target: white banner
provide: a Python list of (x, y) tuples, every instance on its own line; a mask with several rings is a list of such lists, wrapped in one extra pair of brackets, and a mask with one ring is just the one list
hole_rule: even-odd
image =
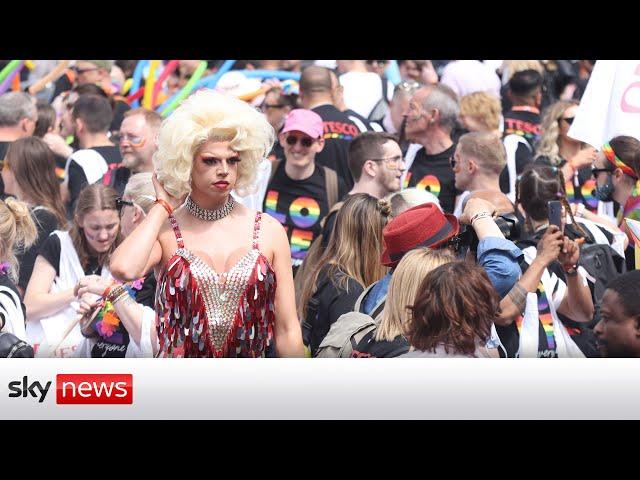
[(130, 360), (52, 359), (44, 360), (10, 359), (0, 361), (0, 419), (640, 419), (640, 363), (635, 359), (344, 359), (146, 359)]
[(628, 135), (640, 139), (640, 60), (597, 60), (584, 93), (574, 121), (568, 133), (569, 136), (586, 143), (599, 150), (604, 143), (619, 135)]

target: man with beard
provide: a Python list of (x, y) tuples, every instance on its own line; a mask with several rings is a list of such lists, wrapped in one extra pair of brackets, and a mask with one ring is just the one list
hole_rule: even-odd
[(144, 172), (153, 172), (154, 168), (152, 158), (157, 148), (155, 140), (162, 122), (162, 118), (157, 112), (143, 108), (138, 108), (126, 112), (119, 134), (119, 145), (122, 161), (117, 167), (108, 171), (103, 178), (103, 182), (113, 187), (122, 195), (127, 182), (131, 175)]

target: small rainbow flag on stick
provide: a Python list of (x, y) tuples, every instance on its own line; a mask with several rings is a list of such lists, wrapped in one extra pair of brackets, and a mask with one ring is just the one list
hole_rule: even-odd
[(636, 269), (640, 269), (640, 222), (629, 218), (625, 218), (624, 221), (627, 229), (631, 237), (634, 241), (635, 263)]

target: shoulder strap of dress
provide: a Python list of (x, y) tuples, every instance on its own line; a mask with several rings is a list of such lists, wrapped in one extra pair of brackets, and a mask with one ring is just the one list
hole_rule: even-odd
[(176, 239), (178, 248), (184, 248), (184, 244), (182, 235), (178, 225), (177, 221), (173, 215), (172, 213), (169, 217), (169, 220), (173, 229)]
[(253, 236), (253, 241), (252, 248), (255, 249), (259, 249), (259, 238), (261, 222), (261, 212), (256, 212), (256, 213), (254, 225)]

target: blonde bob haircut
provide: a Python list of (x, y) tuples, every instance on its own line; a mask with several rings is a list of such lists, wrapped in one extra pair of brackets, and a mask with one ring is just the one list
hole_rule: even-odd
[(194, 158), (203, 145), (210, 141), (218, 142), (229, 141), (231, 149), (237, 152), (241, 160), (238, 165), (238, 177), (234, 188), (239, 195), (244, 196), (254, 192), (257, 167), (270, 151), (275, 139), (275, 132), (264, 116), (245, 102), (234, 97), (224, 95), (209, 89), (197, 91), (187, 99), (162, 123), (158, 137), (158, 148), (153, 158), (158, 179), (168, 193), (180, 199), (191, 192), (191, 173)]
[(432, 250), (427, 247), (420, 247), (406, 253), (393, 272), (389, 286), (387, 297), (380, 324), (376, 332), (375, 341), (392, 341), (399, 335), (405, 335), (405, 327), (411, 319), (411, 313), (410, 309), (413, 305), (420, 286), (428, 273), (440, 266), (455, 260), (455, 255), (446, 250)]

